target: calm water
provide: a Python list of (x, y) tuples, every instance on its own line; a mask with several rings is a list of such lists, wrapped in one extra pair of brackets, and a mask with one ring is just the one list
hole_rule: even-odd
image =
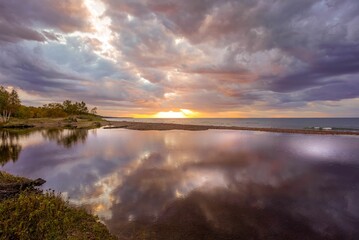
[(1, 132), (0, 161), (2, 170), (32, 178), (44, 177), (47, 181), (44, 187), (62, 192), (72, 203), (84, 205), (100, 216), (112, 232), (125, 239), (307, 239), (359, 239), (359, 136), (325, 136), (231, 131), (225, 130), (195, 131), (135, 131), (120, 129), (99, 129), (90, 131), (82, 130), (59, 130), (28, 132)]
[(228, 126), (247, 127), (272, 128), (304, 129), (307, 128), (330, 128), (340, 130), (344, 130), (359, 131), (359, 118), (208, 118), (164, 119), (148, 119), (144, 118), (140, 119), (130, 118), (110, 118), (107, 120), (114, 121), (123, 121), (144, 122), (167, 123), (185, 124), (202, 125)]

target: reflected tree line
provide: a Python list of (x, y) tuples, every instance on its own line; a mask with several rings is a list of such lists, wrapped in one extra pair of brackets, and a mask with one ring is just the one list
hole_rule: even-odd
[[(15, 162), (17, 161), (19, 157), (22, 150), (22, 146), (20, 140), (22, 138), (28, 138), (32, 134), (36, 132), (31, 130), (0, 130), (0, 140), (1, 138), (0, 147), (0, 162), (1, 166), (3, 166), (10, 161)], [(60, 146), (67, 148), (75, 147), (74, 146), (79, 143), (85, 143), (88, 136), (88, 130), (84, 129), (50, 129), (46, 130), (41, 130), (41, 134), (44, 139), (55, 142)]]
[[(17, 160), (22, 149), (22, 147), (19, 143), (19, 140), (20, 132), (6, 131), (0, 131), (0, 136), (1, 140), (0, 147), (0, 162), (1, 166), (4, 166), (7, 162), (11, 161), (15, 162)], [(28, 133), (22, 133), (25, 135)]]
[(85, 143), (87, 139), (88, 135), (88, 130), (84, 129), (65, 129), (67, 130), (61, 129), (48, 129), (50, 130), (43, 131), (42, 134), (43, 138), (52, 141), (56, 142), (59, 145), (66, 148), (70, 148), (74, 146), (79, 143)]

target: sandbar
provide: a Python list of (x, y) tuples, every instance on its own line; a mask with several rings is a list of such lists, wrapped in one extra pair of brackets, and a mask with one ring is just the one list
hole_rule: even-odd
[(154, 123), (140, 122), (118, 121), (108, 121), (108, 125), (103, 128), (107, 129), (120, 128), (135, 130), (144, 130), (142, 131), (151, 130), (179, 130), (200, 131), (214, 129), (234, 130), (247, 131), (253, 131), (268, 132), (281, 133), (304, 134), (330, 135), (359, 135), (359, 132), (352, 131), (334, 130), (326, 130), (304, 129), (293, 129), (271, 128), (243, 127), (231, 126), (224, 126), (202, 125), (174, 124), (172, 123)]

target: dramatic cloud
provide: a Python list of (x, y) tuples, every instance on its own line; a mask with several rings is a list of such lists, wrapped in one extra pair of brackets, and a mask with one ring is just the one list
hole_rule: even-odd
[(10, 1), (0, 0), (0, 83), (16, 87), (27, 93), (27, 102), (34, 102), (35, 96), (50, 97), (49, 101), (55, 101), (54, 95), (85, 100), (99, 107), (104, 113), (116, 115), (151, 114), (161, 111), (177, 110), (183, 108), (201, 112), (206, 116), (216, 115), (225, 116), (291, 116), (296, 112), (308, 116), (358, 116), (351, 103), (357, 103), (359, 96), (359, 3), (354, 0), (311, 0), (299, 1), (194, 0), (190, 1), (158, 0), (70, 0), (58, 2), (50, 0)]
[(53, 40), (54, 36), (45, 31), (42, 33), (43, 29), (49, 28), (67, 33), (77, 31), (84, 31), (89, 30), (89, 25), (87, 21), (88, 12), (82, 1), (71, 0), (57, 1), (47, 0), (43, 1), (39, 0), (31, 0), (27, 1), (15, 0), (12, 1), (0, 0), (0, 40), (4, 41), (13, 42), (24, 39), (27, 40), (43, 41), (47, 38)]

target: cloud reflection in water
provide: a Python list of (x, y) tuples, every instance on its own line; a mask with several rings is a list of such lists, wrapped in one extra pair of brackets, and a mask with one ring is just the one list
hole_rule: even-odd
[(74, 203), (84, 204), (103, 219), (113, 232), (123, 237), (134, 238), (144, 236), (148, 239), (190, 239), (236, 239), (242, 237), (254, 239), (266, 239), (270, 238), (293, 239), (338, 239), (359, 237), (357, 227), (359, 223), (359, 208), (356, 203), (359, 199), (359, 137), (299, 135), (214, 130), (197, 132), (183, 131), (158, 131), (102, 130), (89, 133), (84, 141), (83, 136), (70, 138), (80, 140), (64, 146), (56, 137), (49, 141), (44, 139), (36, 145), (24, 146), (18, 162), (6, 164), (3, 168), (9, 172), (34, 178), (42, 177), (48, 181), (46, 186), (66, 193)]

